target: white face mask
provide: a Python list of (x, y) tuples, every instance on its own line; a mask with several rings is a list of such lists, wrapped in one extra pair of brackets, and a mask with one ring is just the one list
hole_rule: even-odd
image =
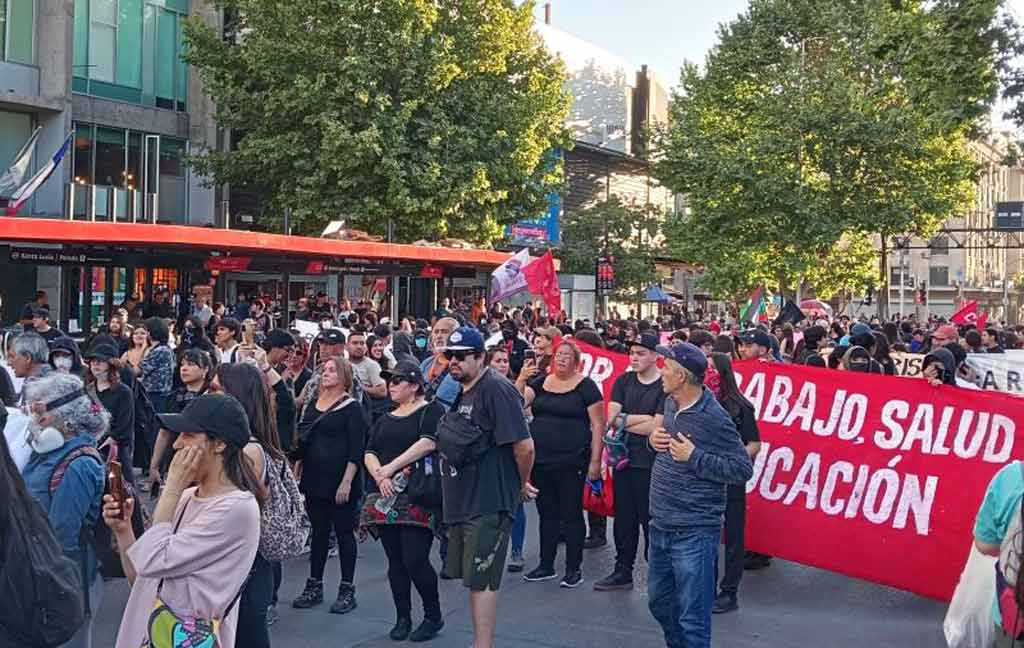
[(58, 355), (53, 358), (53, 363), (57, 371), (68, 372), (72, 369), (73, 361), (71, 357), (63, 355)]
[(40, 429), (33, 424), (29, 426), (28, 435), (28, 442), (33, 451), (38, 454), (45, 454), (53, 451), (63, 446), (65, 442), (63, 434), (57, 429), (52, 426)]
[(97, 371), (90, 368), (91, 373), (95, 377), (97, 381), (103, 382), (107, 381), (109, 371), (105, 369)]

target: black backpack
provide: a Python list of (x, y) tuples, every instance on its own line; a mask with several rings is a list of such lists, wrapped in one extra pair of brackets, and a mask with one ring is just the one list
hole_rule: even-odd
[(35, 648), (59, 646), (71, 639), (85, 621), (88, 615), (84, 594), (83, 577), (84, 565), (76, 563), (64, 554), (41, 507), (33, 500), (23, 507), (9, 507), (7, 536), (3, 539), (0, 558), (3, 568), (0, 573), (0, 635), (4, 640), (0, 644)]

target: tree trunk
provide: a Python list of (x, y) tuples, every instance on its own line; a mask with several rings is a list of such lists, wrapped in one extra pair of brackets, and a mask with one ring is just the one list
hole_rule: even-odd
[(888, 234), (883, 232), (881, 235), (880, 258), (879, 262), (880, 276), (880, 286), (877, 295), (878, 313), (880, 320), (885, 321), (889, 319), (889, 304), (888, 265), (887, 261), (888, 257)]

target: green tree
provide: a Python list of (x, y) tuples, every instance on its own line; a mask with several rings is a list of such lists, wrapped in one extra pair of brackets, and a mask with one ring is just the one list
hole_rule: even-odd
[(564, 122), (569, 106), (563, 66), (544, 47), (532, 28), (532, 1), (520, 5), (512, 0), (221, 0), (233, 19), (225, 35), (194, 20), (186, 25), (187, 61), (198, 69), (205, 90), (215, 102), (218, 125), (243, 134), (230, 152), (209, 151), (190, 160), (197, 171), (216, 182), (259, 187), (270, 215), (291, 207), (294, 230), (315, 234), (330, 220), (345, 218), (353, 227), (384, 234), (390, 219), (400, 240), (454, 236), (485, 243), (501, 235), (502, 224), (544, 212), (548, 193), (560, 185), (563, 170), (547, 153), (568, 142)]
[[(703, 70), (686, 64), (670, 108), (669, 125), (658, 134), (661, 157), (654, 171), (666, 186), (687, 196), (690, 211), (665, 226), (671, 253), (706, 266), (705, 283), (719, 295), (736, 297), (763, 283), (791, 295), (811, 281), (823, 294), (842, 287), (850, 268), (834, 263), (842, 241), (857, 241), (857, 266), (863, 261), (865, 237), (880, 236), (884, 246), (876, 276), (885, 286), (885, 256), (891, 236), (905, 233), (929, 235), (948, 217), (970, 207), (976, 168), (968, 143), (996, 94), (998, 60), (984, 26), (995, 20), (999, 1), (928, 2), (879, 0), (752, 0), (748, 11), (720, 30), (720, 42), (708, 56)], [(963, 9), (961, 22), (956, 19), (956, 7)]]
[(584, 209), (565, 212), (562, 221), (563, 247), (557, 253), (562, 265), (562, 272), (582, 274), (594, 274), (598, 256), (610, 255), (614, 258), (615, 290), (607, 296), (617, 300), (634, 303), (640, 301), (645, 289), (659, 280), (655, 264), (656, 259), (663, 255), (663, 247), (660, 241), (660, 228), (665, 216), (657, 206), (626, 203), (615, 196)]

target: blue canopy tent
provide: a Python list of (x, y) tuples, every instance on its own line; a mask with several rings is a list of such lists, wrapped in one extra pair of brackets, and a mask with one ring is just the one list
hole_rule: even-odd
[(671, 303), (673, 300), (659, 285), (651, 285), (645, 292), (644, 297), (644, 301), (648, 302)]

